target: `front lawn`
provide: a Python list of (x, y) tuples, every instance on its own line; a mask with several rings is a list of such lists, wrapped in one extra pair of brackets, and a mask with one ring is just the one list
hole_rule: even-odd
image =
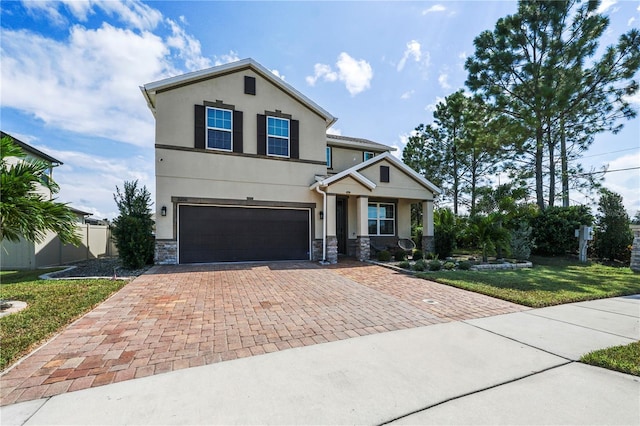
[(534, 257), (532, 260), (534, 267), (530, 269), (482, 271), (447, 271), (418, 273), (418, 277), (487, 295), (527, 306), (536, 308), (560, 304), (640, 293), (640, 274), (635, 274), (627, 267), (614, 267), (593, 263), (584, 264), (567, 259)]
[(593, 365), (637, 376), (640, 376), (640, 341), (626, 345), (617, 346), (588, 353), (581, 358), (582, 362)]
[(0, 318), (0, 339), (1, 343), (0, 360), (0, 370), (3, 370), (24, 355), (103, 301), (126, 284), (126, 281), (97, 280), (93, 279), (73, 280), (39, 280), (37, 276), (56, 269), (45, 271), (0, 271), (0, 299), (22, 301), (28, 304), (27, 309)]

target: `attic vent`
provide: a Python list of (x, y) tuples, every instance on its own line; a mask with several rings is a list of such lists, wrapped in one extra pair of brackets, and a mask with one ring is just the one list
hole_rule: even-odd
[(390, 171), (388, 166), (380, 166), (380, 182), (390, 182), (390, 178), (389, 173)]
[(255, 77), (245, 76), (244, 79), (244, 92), (245, 94), (256, 95), (256, 81)]

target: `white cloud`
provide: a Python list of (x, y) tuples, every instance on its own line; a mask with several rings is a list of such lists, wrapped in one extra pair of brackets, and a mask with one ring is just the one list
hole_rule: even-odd
[(211, 67), (211, 61), (207, 58), (201, 56), (201, 47), (200, 43), (197, 39), (190, 35), (179, 25), (174, 21), (170, 19), (166, 19), (166, 23), (171, 27), (172, 34), (167, 38), (166, 43), (168, 47), (176, 49), (178, 57), (183, 60), (186, 68), (190, 71), (200, 70), (206, 68)]
[(230, 50), (228, 54), (224, 54), (219, 56), (215, 55), (214, 65), (217, 66), (223, 65), (229, 63), (239, 61), (240, 59), (237, 52)]
[(442, 12), (446, 11), (446, 9), (443, 5), (439, 4), (436, 4), (422, 11), (422, 15), (426, 15), (430, 13), (438, 12)]
[(397, 71), (402, 71), (404, 68), (407, 60), (412, 59), (416, 62), (420, 62), (422, 57), (421, 46), (419, 42), (415, 40), (411, 40), (411, 41), (407, 43), (406, 48), (404, 52), (402, 57), (397, 66)]
[(270, 71), (276, 76), (284, 81), (285, 80), (285, 76), (281, 74), (280, 73), (277, 69), (274, 69)]
[(411, 90), (402, 94), (400, 98), (404, 100), (411, 98), (415, 92), (415, 90)]
[(443, 89), (450, 89), (451, 87), (449, 83), (448, 82), (448, 74), (447, 74), (443, 72), (443, 73), (440, 74), (438, 78), (438, 82)]
[(344, 82), (347, 89), (352, 96), (353, 96), (369, 88), (370, 88), (370, 82), (373, 77), (373, 71), (371, 65), (363, 59), (359, 60), (354, 59), (343, 51), (339, 56), (336, 65), (339, 71), (339, 79)]
[(68, 21), (59, 11), (60, 8), (65, 8), (77, 19), (82, 22), (87, 21), (89, 15), (94, 13), (94, 8), (100, 9), (105, 13), (116, 18), (130, 28), (142, 30), (151, 30), (157, 27), (162, 20), (162, 14), (157, 10), (137, 0), (110, 1), (96, 0), (45, 0), (31, 1), (27, 0), (22, 2), (28, 11), (34, 15), (43, 14), (47, 17), (54, 23), (61, 26), (68, 25)]
[(464, 51), (463, 51), (459, 53), (458, 58), (464, 60), (466, 60), (467, 56), (468, 56), (466, 52)]
[(633, 95), (629, 96), (624, 96), (624, 100), (632, 104), (636, 104), (636, 106), (640, 106), (640, 90)]
[(335, 135), (339, 136), (343, 134), (342, 133), (341, 129), (336, 128), (332, 127), (328, 129), (327, 129), (326, 133), (331, 135)]
[[(626, 209), (630, 215), (634, 215), (637, 210), (640, 210), (640, 191), (638, 191), (640, 183), (640, 169), (606, 173), (604, 177), (604, 186), (608, 189), (619, 194), (623, 197), (623, 202)], [(617, 158), (609, 163), (608, 170), (631, 169), (640, 166), (640, 152), (629, 154)]]
[(617, 0), (603, 0), (599, 6), (596, 11), (596, 13), (603, 13), (607, 11), (610, 8), (617, 3)]
[(627, 25), (627, 26), (631, 26), (634, 21), (635, 21), (635, 17), (632, 17), (628, 20)]
[(330, 65), (322, 64), (318, 63), (314, 65), (314, 76), (307, 76), (305, 80), (310, 86), (314, 86), (316, 82), (320, 79), (327, 82), (335, 82), (338, 78), (338, 74), (334, 71), (332, 69)]
[(135, 33), (131, 30), (114, 28), (105, 22), (99, 29), (87, 29), (78, 25), (71, 28), (69, 38), (62, 41), (52, 40), (24, 30), (4, 30), (1, 50), (3, 61), (1, 71), (3, 106), (11, 107), (31, 114), (49, 125), (78, 133), (113, 139), (137, 145), (152, 145), (154, 130), (153, 120), (138, 89), (139, 85), (176, 72), (167, 60), (169, 50), (161, 38), (149, 32)]
[(365, 59), (357, 60), (345, 52), (341, 52), (336, 63), (337, 72), (330, 65), (318, 63), (314, 65), (314, 76), (306, 76), (306, 81), (310, 86), (314, 86), (318, 80), (329, 82), (334, 82), (338, 80), (345, 83), (345, 86), (351, 95), (354, 96), (369, 88), (371, 80), (373, 77), (373, 71), (371, 66)]

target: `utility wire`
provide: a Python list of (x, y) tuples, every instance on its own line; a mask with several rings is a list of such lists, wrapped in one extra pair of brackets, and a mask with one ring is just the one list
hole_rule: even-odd
[(613, 172), (625, 171), (634, 170), (640, 169), (640, 167), (632, 167), (630, 168), (616, 169), (612, 170), (608, 170), (593, 172), (576, 174), (573, 176), (585, 176), (597, 174), (605, 174)]

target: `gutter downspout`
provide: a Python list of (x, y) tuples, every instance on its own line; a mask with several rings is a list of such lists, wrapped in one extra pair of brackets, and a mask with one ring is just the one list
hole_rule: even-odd
[(320, 184), (316, 188), (317, 192), (323, 195), (323, 227), (322, 225), (323, 231), (323, 251), (322, 255), (323, 259), (320, 263), (325, 264), (327, 263), (326, 258), (326, 230), (327, 210), (326, 212), (327, 204), (327, 195), (325, 191), (320, 190)]

